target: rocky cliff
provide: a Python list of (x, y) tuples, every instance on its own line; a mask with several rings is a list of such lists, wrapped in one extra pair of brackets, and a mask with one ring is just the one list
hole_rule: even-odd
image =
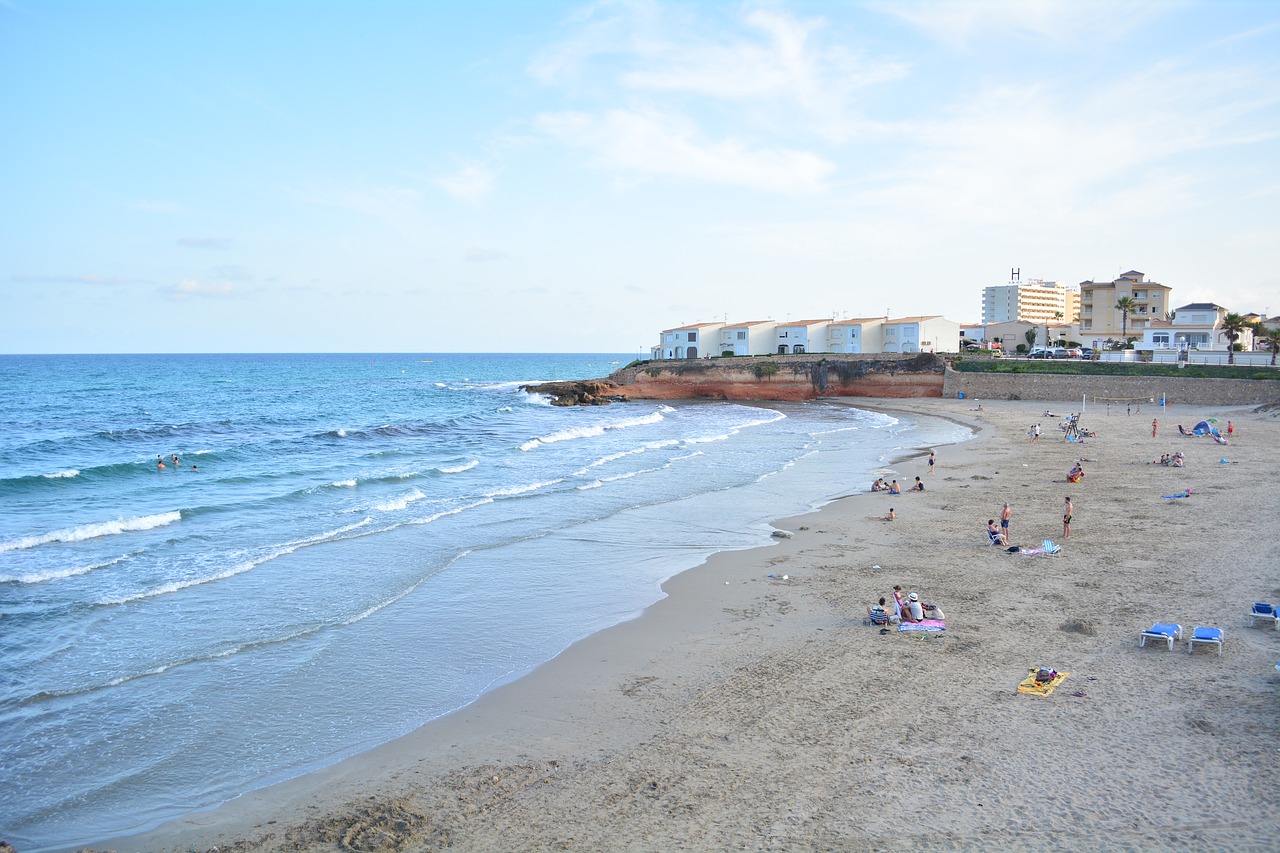
[(605, 379), (547, 383), (523, 387), (528, 391), (551, 395), (556, 405), (593, 405), (628, 399), (698, 399), (800, 401), (833, 396), (859, 396), (892, 398), (941, 397), (945, 365), (943, 359), (933, 354), (903, 355), (801, 355), (646, 362), (620, 369)]

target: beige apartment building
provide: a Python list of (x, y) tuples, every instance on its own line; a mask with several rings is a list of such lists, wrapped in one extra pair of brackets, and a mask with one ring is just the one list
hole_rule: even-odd
[[(1163, 320), (1171, 309), (1170, 296), (1172, 288), (1146, 279), (1143, 273), (1130, 270), (1111, 282), (1084, 281), (1080, 285), (1080, 332), (1082, 341), (1088, 344), (1109, 339), (1121, 340), (1122, 333), (1131, 338), (1142, 339), (1151, 320)], [(1122, 330), (1123, 320), (1122, 312), (1114, 306), (1124, 296), (1132, 297), (1136, 306), (1128, 314), (1127, 330)]]
[(1079, 310), (1080, 292), (1074, 285), (1064, 285), (1039, 279), (1019, 280), (1018, 272), (1014, 271), (1014, 279), (1007, 285), (987, 287), (983, 293), (982, 321), (984, 325), (1009, 322), (1021, 322), (1033, 324), (1056, 324), (1073, 322)]

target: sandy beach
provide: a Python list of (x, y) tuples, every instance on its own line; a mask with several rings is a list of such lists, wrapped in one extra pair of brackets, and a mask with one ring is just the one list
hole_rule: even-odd
[[(863, 850), (882, 849), (1271, 850), (1280, 827), (1280, 631), (1246, 625), (1252, 601), (1280, 601), (1275, 451), (1280, 445), (1280, 412), (1145, 406), (1133, 415), (1091, 403), (1081, 423), (1097, 433), (1083, 445), (1063, 441), (1058, 422), (1080, 403), (1011, 402), (849, 400), (867, 408), (954, 419), (976, 430), (973, 440), (939, 448), (937, 469), (929, 474), (925, 448), (882, 471), (850, 471), (850, 495), (813, 514), (776, 522), (793, 536), (765, 549), (724, 553), (666, 583), (667, 597), (638, 618), (584, 640), (524, 678), (493, 690), (467, 708), (350, 760), (137, 836), (95, 845), (111, 850)], [(944, 608), (948, 630), (924, 635), (869, 627), (865, 608), (897, 584)], [(1224, 628), (1224, 649), (1138, 644), (1139, 632), (1158, 620)], [(1049, 538), (1063, 546), (1058, 556), (1012, 554), (987, 544), (985, 524), (1010, 502), (1012, 543), (1030, 548)], [(1049, 697), (1020, 695), (1015, 687), (1037, 665), (1071, 673)], [(1209, 416), (1236, 427), (1228, 447), (1176, 432)], [(865, 493), (876, 475), (926, 483), (926, 492), (896, 496)], [(1067, 494), (1075, 501), (1071, 538), (1063, 541), (1062, 508)], [(1185, 469), (1149, 463), (1174, 450), (1186, 454)], [(1085, 479), (1068, 485), (1065, 473), (1081, 457)], [(1032, 444), (1026, 432), (1037, 421), (1045, 435)], [(879, 521), (892, 505), (898, 521)]]

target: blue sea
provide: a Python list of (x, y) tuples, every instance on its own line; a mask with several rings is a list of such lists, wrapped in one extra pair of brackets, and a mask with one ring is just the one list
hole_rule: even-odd
[(582, 637), (635, 616), (662, 596), (660, 583), (718, 551), (769, 544), (769, 520), (803, 512), (865, 487), (903, 449), (962, 440), (960, 428), (933, 419), (921, 424), (836, 403), (641, 402), (565, 410), (517, 388), (523, 382), (605, 376), (627, 355), (272, 355), (0, 356), (0, 836), (25, 851), (92, 842), (139, 830), (332, 763), (400, 736), (545, 662)]

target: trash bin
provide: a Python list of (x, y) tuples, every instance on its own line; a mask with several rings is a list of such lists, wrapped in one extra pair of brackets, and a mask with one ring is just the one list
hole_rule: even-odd
[(958, 392), (958, 399), (963, 399), (966, 397), (965, 396), (964, 392)]

